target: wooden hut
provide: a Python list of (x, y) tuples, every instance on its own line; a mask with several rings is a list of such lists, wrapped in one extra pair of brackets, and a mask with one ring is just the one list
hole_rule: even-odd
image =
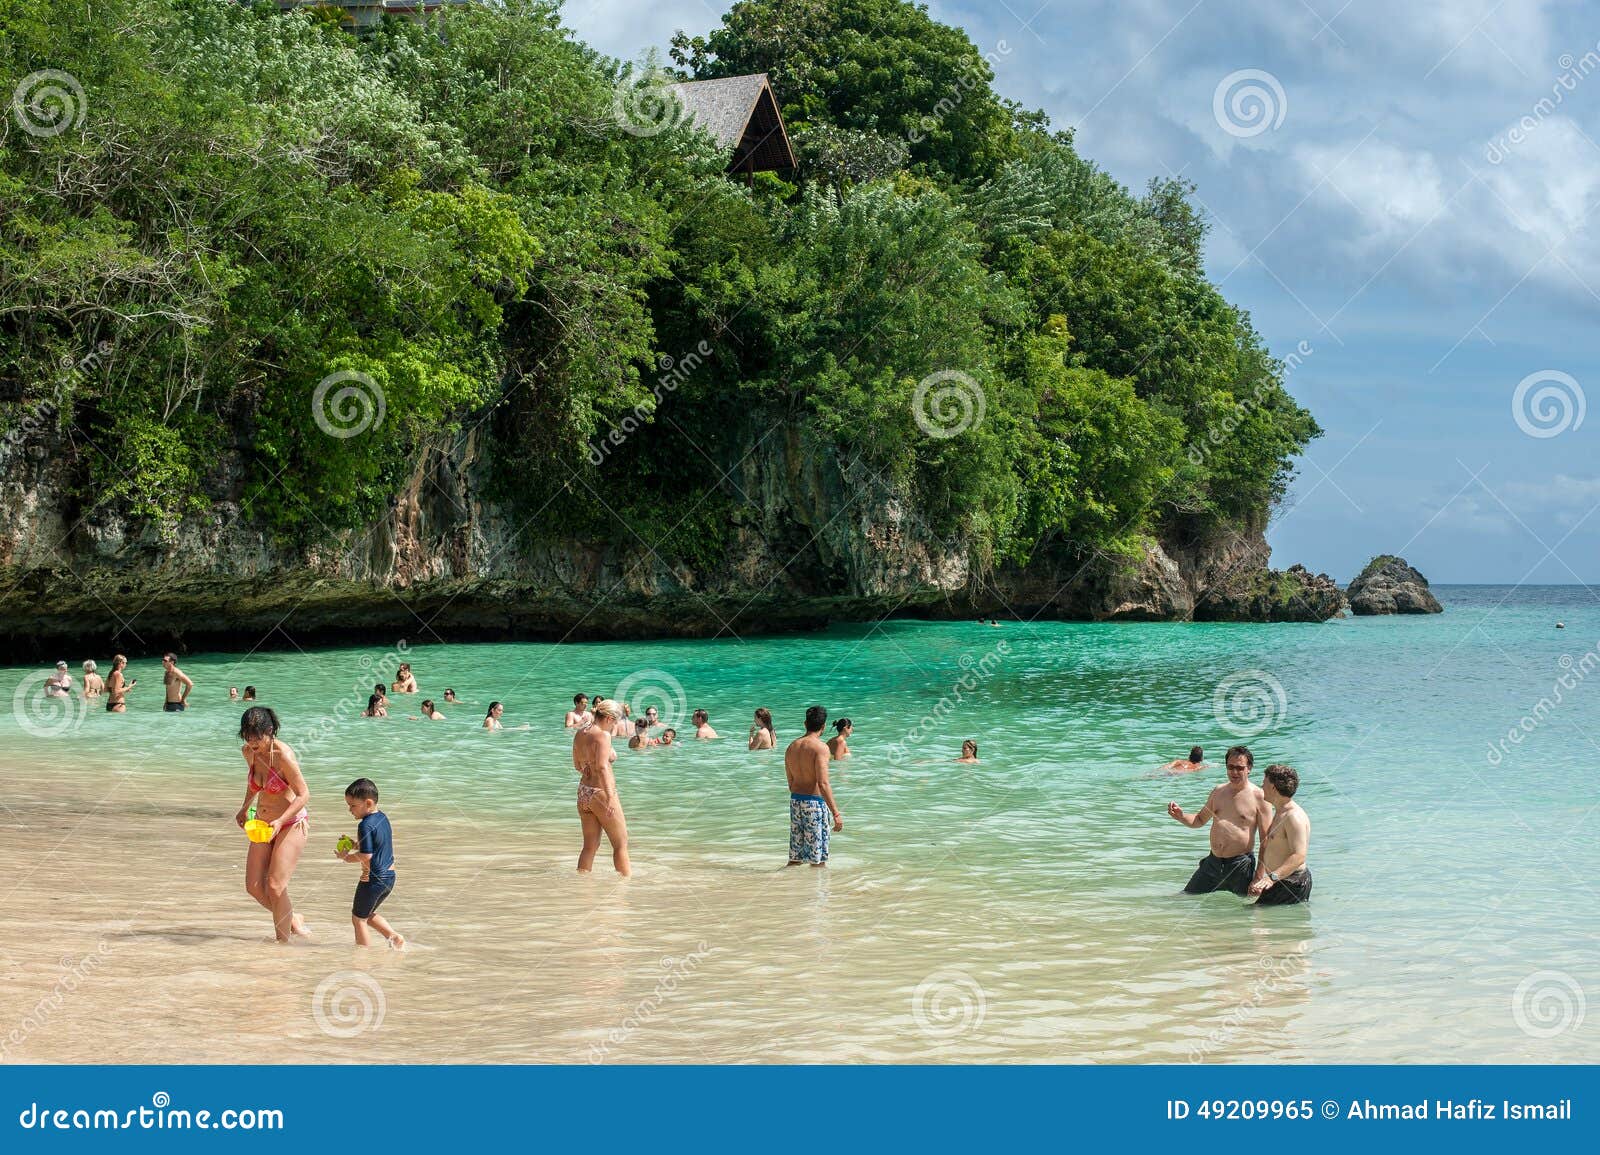
[(730, 77), (677, 83), (672, 86), (682, 105), (683, 117), (708, 134), (730, 155), (728, 170), (730, 174), (793, 169), (797, 164), (766, 72)]

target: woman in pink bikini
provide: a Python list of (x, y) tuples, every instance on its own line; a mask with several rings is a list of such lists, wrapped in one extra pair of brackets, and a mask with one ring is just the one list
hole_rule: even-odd
[(246, 796), (235, 820), (241, 828), (245, 825), (252, 800), (256, 799), (256, 817), (272, 826), (273, 838), (265, 843), (250, 842), (246, 864), (246, 889), (253, 898), (272, 912), (276, 938), (280, 943), (308, 933), (303, 920), (294, 913), (287, 888), (306, 845), (309, 830), (308, 789), (293, 750), (276, 738), (280, 725), (272, 709), (256, 705), (243, 713), (241, 724), (242, 753), (247, 766)]
[(611, 842), (614, 867), (621, 876), (629, 876), (631, 869), (627, 844), (627, 830), (612, 768), (616, 755), (612, 747), (608, 726), (621, 715), (618, 704), (601, 698), (592, 704), (595, 724), (577, 733), (574, 739), (572, 755), (575, 770), (581, 775), (576, 799), (584, 838), (577, 869), (585, 874), (591, 870), (603, 833)]

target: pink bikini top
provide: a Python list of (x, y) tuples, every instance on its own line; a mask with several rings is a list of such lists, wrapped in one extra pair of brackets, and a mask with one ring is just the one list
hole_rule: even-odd
[(288, 787), (288, 782), (279, 775), (275, 769), (276, 745), (275, 740), (271, 752), (271, 761), (269, 765), (269, 775), (264, 785), (257, 786), (253, 769), (247, 771), (247, 782), (250, 789), (275, 795), (283, 793)]

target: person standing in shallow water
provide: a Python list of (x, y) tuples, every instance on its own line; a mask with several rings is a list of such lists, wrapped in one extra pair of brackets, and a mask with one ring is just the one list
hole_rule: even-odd
[(194, 686), (194, 681), (176, 665), (175, 654), (168, 653), (163, 656), (165, 695), (164, 712), (181, 712), (185, 710), (187, 699)]
[(853, 732), (853, 722), (847, 718), (841, 718), (834, 723), (836, 734), (827, 743), (831, 758), (835, 760), (850, 756), (850, 751), (848, 747), (848, 739)]
[(108, 712), (124, 713), (126, 709), (125, 696), (137, 683), (137, 679), (128, 679), (124, 673), (128, 660), (123, 654), (114, 655), (111, 672), (106, 683), (107, 701), (106, 708)]
[(584, 840), (577, 868), (582, 873), (591, 872), (603, 832), (612, 845), (614, 867), (624, 878), (631, 873), (627, 842), (627, 830), (613, 771), (616, 755), (611, 742), (610, 725), (621, 717), (617, 704), (607, 699), (596, 699), (591, 706), (595, 724), (577, 732), (573, 740), (572, 757), (574, 768), (581, 775), (576, 798)]
[(306, 845), (309, 831), (309, 792), (294, 751), (278, 739), (279, 722), (271, 708), (256, 706), (244, 711), (239, 734), (247, 770), (246, 794), (236, 817), (237, 826), (245, 827), (252, 800), (257, 800), (256, 818), (270, 825), (274, 836), (265, 843), (249, 842), (244, 877), (248, 894), (272, 913), (276, 940), (282, 943), (308, 932), (302, 919), (294, 913), (287, 889)]
[(829, 824), (835, 833), (843, 830), (842, 816), (832, 793), (828, 775), (829, 751), (821, 736), (827, 720), (826, 710), (819, 705), (807, 709), (805, 720), (805, 734), (790, 744), (785, 753), (785, 769), (791, 796), (789, 866), (808, 863), (816, 867), (826, 866), (830, 851)]
[(1265, 835), (1270, 812), (1262, 790), (1249, 782), (1254, 757), (1248, 748), (1241, 745), (1230, 748), (1226, 755), (1227, 782), (1214, 788), (1201, 810), (1189, 816), (1174, 802), (1169, 803), (1168, 812), (1173, 819), (1195, 830), (1210, 822), (1210, 851), (1184, 888), (1186, 894), (1199, 894), (1226, 890), (1244, 897), (1258, 876), (1254, 845), (1257, 832)]
[(765, 708), (757, 708), (754, 713), (755, 721), (750, 730), (748, 749), (752, 751), (775, 748), (776, 742), (771, 712)]
[(1299, 785), (1298, 772), (1290, 766), (1274, 763), (1264, 773), (1264, 798), (1276, 811), (1261, 845), (1262, 871), (1250, 887), (1250, 894), (1259, 896), (1256, 905), (1294, 904), (1307, 902), (1311, 896), (1312, 878), (1306, 862), (1309, 842), (1310, 820), (1301, 807), (1293, 801)]

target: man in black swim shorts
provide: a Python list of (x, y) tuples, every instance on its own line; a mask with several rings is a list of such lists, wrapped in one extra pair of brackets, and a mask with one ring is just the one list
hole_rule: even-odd
[(1169, 803), (1168, 814), (1193, 830), (1210, 823), (1210, 851), (1184, 888), (1186, 894), (1201, 894), (1224, 890), (1243, 896), (1247, 894), (1257, 871), (1253, 849), (1257, 832), (1264, 834), (1270, 812), (1261, 789), (1248, 782), (1254, 758), (1246, 746), (1234, 746), (1226, 754), (1227, 782), (1214, 788), (1201, 810), (1193, 815), (1186, 814), (1176, 802)]
[(1304, 903), (1310, 899), (1313, 879), (1306, 863), (1309, 839), (1310, 819), (1293, 799), (1299, 785), (1298, 772), (1288, 765), (1274, 764), (1265, 771), (1264, 798), (1275, 810), (1275, 815), (1262, 842), (1263, 875), (1250, 887), (1250, 893), (1259, 896), (1256, 905), (1279, 905)]

